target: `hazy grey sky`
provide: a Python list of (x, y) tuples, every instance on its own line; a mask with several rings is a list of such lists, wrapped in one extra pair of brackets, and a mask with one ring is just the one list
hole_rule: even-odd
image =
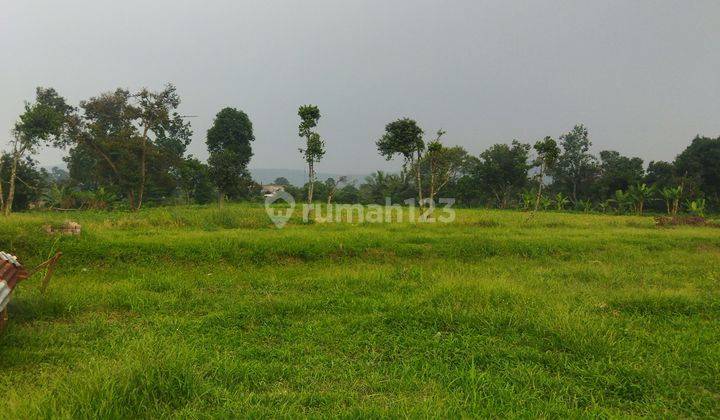
[[(216, 112), (227, 105), (245, 110), (254, 123), (256, 138), (252, 168), (303, 168), (298, 151), (297, 106), (307, 103), (318, 104), (323, 115), (318, 129), (327, 141), (327, 156), (318, 166), (322, 172), (358, 173), (399, 167), (378, 157), (374, 144), (388, 121), (405, 116), (415, 118), (429, 135), (441, 127), (447, 131), (446, 143), (462, 145), (475, 155), (491, 144), (516, 139), (530, 142), (547, 135), (557, 136), (581, 121), (589, 127), (595, 150), (612, 149), (648, 160), (671, 159), (697, 134), (720, 135), (720, 1), (429, 1), (409, 0), (355, 1), (342, 0), (268, 1), (144, 1), (0, 0), (0, 148), (6, 147), (10, 128), (37, 86), (52, 86), (74, 103), (116, 87), (160, 89), (166, 82), (175, 83), (183, 100), (182, 112), (200, 116), (191, 120), (195, 134), (190, 153), (206, 158), (204, 136)], [(43, 150), (39, 157), (44, 165), (60, 162), (61, 152)]]

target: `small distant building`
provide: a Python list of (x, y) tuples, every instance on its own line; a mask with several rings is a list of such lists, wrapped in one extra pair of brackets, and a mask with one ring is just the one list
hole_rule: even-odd
[(281, 185), (272, 184), (268, 184), (266, 185), (262, 185), (261, 192), (261, 194), (265, 197), (271, 197), (278, 193), (279, 192), (285, 191), (285, 186)]

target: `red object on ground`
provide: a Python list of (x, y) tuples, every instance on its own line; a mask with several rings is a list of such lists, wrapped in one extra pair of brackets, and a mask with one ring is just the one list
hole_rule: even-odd
[(28, 278), (29, 274), (25, 268), (20, 264), (16, 257), (10, 254), (0, 251), (0, 328), (3, 327), (7, 319), (7, 307), (12, 293), (17, 283)]

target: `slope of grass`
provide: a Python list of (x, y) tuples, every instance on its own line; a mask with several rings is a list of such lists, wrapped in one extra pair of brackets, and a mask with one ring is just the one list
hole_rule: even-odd
[(211, 207), (152, 209), (137, 213), (72, 213), (83, 226), (82, 236), (55, 238), (40, 233), (43, 224), (69, 215), (31, 213), (0, 220), (0, 248), (18, 253), (29, 265), (40, 261), (55, 248), (66, 253), (46, 297), (39, 294), (37, 278), (20, 285), (10, 307), (11, 321), (0, 339), (0, 389), (6, 390), (0, 408), (5, 417), (221, 417), (281, 415), (445, 416), (508, 415), (539, 416), (720, 416), (720, 228), (655, 228), (650, 218), (544, 213), (533, 216), (516, 212), (460, 210), (454, 224), (305, 224), (294, 218), (284, 230), (274, 229), (261, 206), (231, 205), (220, 211)]

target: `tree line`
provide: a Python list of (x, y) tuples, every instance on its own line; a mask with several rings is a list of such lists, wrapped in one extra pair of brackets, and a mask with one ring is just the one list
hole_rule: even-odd
[[(646, 167), (642, 159), (606, 149), (593, 155), (588, 129), (580, 123), (556, 139), (549, 135), (534, 142), (495, 143), (475, 157), (459, 146), (446, 145), (446, 131), (438, 130), (429, 137), (415, 120), (404, 118), (388, 123), (375, 145), (379, 154), (389, 160), (400, 156), (403, 165), (399, 173), (376, 172), (357, 185), (344, 176), (337, 179), (317, 180), (317, 168), (326, 152), (326, 142), (317, 130), (322, 113), (316, 105), (304, 105), (298, 108), (300, 154), (308, 169), (308, 181), (302, 186), (293, 186), (283, 179), (275, 180), (299, 200), (332, 202), (385, 204), (387, 197), (397, 204), (414, 197), (420, 204), (443, 197), (455, 198), (458, 205), (535, 210), (573, 210), (644, 214), (648, 210), (673, 214), (684, 211), (699, 214), (720, 209), (720, 138), (697, 136), (672, 162), (650, 161)], [(255, 139), (251, 120), (244, 111), (228, 107), (219, 111), (206, 135), (209, 157), (206, 163), (186, 153), (192, 134), (191, 123), (177, 111), (181, 102), (175, 87), (169, 84), (159, 91), (118, 89), (84, 100), (74, 107), (52, 88), (37, 88), (35, 100), (26, 104), (11, 132), (10, 150), (0, 152), (0, 208), (4, 214), (37, 206), (58, 210), (124, 208), (137, 211), (146, 205), (188, 204), (230, 200), (259, 200), (261, 186), (252, 180), (247, 167), (253, 155), (252, 146)], [(42, 147), (55, 146), (66, 150), (67, 171), (40, 169), (34, 157)]]

